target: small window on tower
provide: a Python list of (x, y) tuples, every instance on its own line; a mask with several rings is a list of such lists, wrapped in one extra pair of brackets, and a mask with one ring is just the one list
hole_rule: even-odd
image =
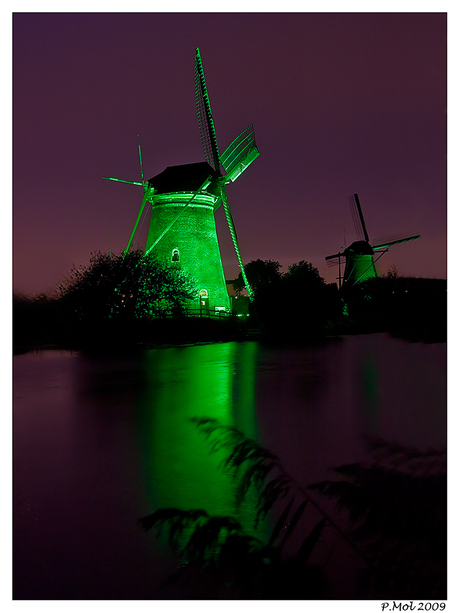
[(200, 308), (204, 307), (208, 308), (209, 304), (209, 300), (208, 291), (204, 289), (202, 289), (199, 294), (200, 298)]
[(180, 261), (179, 250), (177, 249), (173, 249), (172, 254), (171, 261), (174, 262), (178, 262)]

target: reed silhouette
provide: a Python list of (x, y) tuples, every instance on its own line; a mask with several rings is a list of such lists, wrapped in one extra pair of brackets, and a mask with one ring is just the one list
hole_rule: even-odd
[[(287, 474), (277, 456), (246, 437), (236, 429), (209, 418), (193, 418), (193, 422), (209, 443), (210, 453), (227, 452), (221, 468), (231, 475), (235, 483), (235, 504), (237, 508), (251, 489), (256, 492), (255, 527), (271, 513), (274, 519), (274, 526), (265, 542), (246, 532), (234, 517), (211, 517), (203, 510), (161, 509), (138, 521), (145, 530), (168, 531), (170, 545), (184, 564), (170, 579), (169, 585), (182, 586), (186, 598), (303, 599), (328, 599), (341, 597), (334, 585), (341, 577), (331, 577), (326, 563), (314, 554), (330, 533), (346, 550), (354, 552), (358, 572), (355, 590), (348, 597), (358, 599), (446, 599), (447, 510), (446, 505), (446, 453), (436, 451), (422, 452), (368, 437), (369, 457), (366, 461), (335, 468), (338, 478), (303, 487)], [(336, 502), (336, 512), (328, 509), (328, 499)], [(348, 564), (349, 557), (344, 556), (343, 565)]]

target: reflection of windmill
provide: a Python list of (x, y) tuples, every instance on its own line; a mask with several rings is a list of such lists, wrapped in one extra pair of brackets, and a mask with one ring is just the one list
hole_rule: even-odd
[[(245, 284), (250, 298), (253, 294), (245, 275), (235, 229), (226, 194), (226, 184), (234, 181), (259, 155), (256, 145), (252, 125), (245, 129), (220, 156), (212, 114), (199, 49), (195, 51), (195, 90), (200, 133), (206, 161), (197, 163), (168, 167), (161, 173), (144, 182), (141, 160), (141, 172), (142, 182), (128, 182), (143, 186), (144, 195), (138, 217), (128, 244), (127, 251), (131, 245), (147, 202), (151, 204), (152, 212), (145, 253), (154, 252), (162, 262), (170, 262), (186, 271), (194, 278), (200, 292), (200, 307), (229, 310), (229, 300), (218, 242), (214, 212), (222, 203)], [(221, 170), (222, 164), (225, 174)]]
[[(400, 236), (391, 240), (382, 241), (377, 240), (375, 245), (371, 246), (364, 220), (358, 194), (353, 194), (349, 199), (350, 206), (358, 239), (342, 251), (333, 255), (328, 256), (325, 258), (329, 266), (339, 264), (339, 288), (341, 284), (341, 272), (342, 258), (345, 258), (345, 271), (343, 277), (343, 283), (353, 285), (377, 276), (375, 267), (375, 263), (383, 254), (387, 252), (389, 247), (399, 243), (407, 242), (416, 239), (421, 235), (410, 235)], [(377, 258), (375, 258), (375, 252), (379, 252)]]

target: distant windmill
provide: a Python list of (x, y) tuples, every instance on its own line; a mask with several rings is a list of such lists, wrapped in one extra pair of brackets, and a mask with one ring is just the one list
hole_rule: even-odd
[[(245, 274), (234, 225), (226, 194), (226, 185), (236, 180), (259, 154), (256, 144), (252, 125), (245, 129), (220, 156), (199, 49), (195, 50), (195, 90), (199, 128), (206, 161), (195, 163), (168, 167), (161, 173), (144, 182), (140, 145), (141, 182), (122, 181), (143, 186), (144, 195), (138, 216), (126, 250), (129, 250), (147, 202), (151, 204), (152, 212), (145, 253), (155, 253), (162, 262), (169, 262), (183, 269), (193, 277), (198, 286), (200, 297), (200, 307), (213, 310), (229, 310), (230, 305), (216, 231), (215, 212), (222, 203), (244, 281), (249, 297), (254, 298)], [(113, 178), (102, 177), (110, 180), (121, 181)]]
[[(343, 276), (343, 284), (353, 285), (378, 276), (375, 267), (375, 262), (387, 252), (389, 247), (401, 243), (417, 239), (421, 236), (419, 235), (405, 235), (386, 240), (377, 240), (376, 244), (371, 246), (363, 216), (358, 194), (354, 194), (348, 197), (357, 235), (358, 240), (340, 252), (325, 258), (329, 266), (339, 264), (339, 288), (341, 284), (341, 272), (342, 258), (345, 258), (345, 270)], [(378, 258), (374, 257), (378, 251)]]

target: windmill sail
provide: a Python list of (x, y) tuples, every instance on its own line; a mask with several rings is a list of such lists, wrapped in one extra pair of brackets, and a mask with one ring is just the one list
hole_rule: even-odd
[(145, 189), (143, 198), (139, 212), (132, 232), (127, 246), (125, 250), (125, 253), (129, 251), (141, 219), (147, 201), (149, 196), (149, 191)]
[(407, 235), (391, 240), (384, 241), (383, 239), (377, 239), (379, 242), (373, 245), (373, 249), (376, 250), (385, 249), (393, 245), (411, 241), (420, 238), (420, 235)]
[(200, 134), (206, 159), (216, 172), (219, 179), (221, 199), (244, 283), (251, 301), (253, 300), (254, 295), (247, 279), (237, 239), (236, 232), (225, 189), (225, 185), (229, 180), (234, 181), (256, 157), (259, 153), (256, 147), (253, 131), (251, 126), (241, 133), (224, 152), (225, 163), (230, 172), (229, 178), (221, 176), (220, 159), (216, 134), (199, 49), (197, 48), (195, 54), (195, 91)]
[[(354, 285), (375, 277), (378, 275), (374, 264), (387, 252), (389, 247), (401, 243), (417, 239), (421, 235), (409, 235), (388, 237), (374, 240), (374, 245), (371, 246), (362, 211), (358, 194), (349, 195), (349, 203), (358, 239), (346, 248), (340, 253), (332, 255), (326, 257), (327, 265), (331, 266), (337, 263), (340, 265), (341, 256), (345, 257), (346, 265), (344, 275), (344, 282), (348, 285)], [(378, 250), (378, 257), (376, 257), (376, 252)]]
[(108, 177), (103, 176), (100, 178), (113, 181), (120, 182), (142, 186), (143, 184), (142, 182), (138, 182), (125, 180), (119, 179), (118, 178)]
[(144, 195), (138, 215), (132, 232), (126, 248), (124, 252), (128, 252), (130, 248), (143, 213), (147, 201), (152, 194), (146, 187), (144, 181), (140, 182), (123, 180), (121, 179), (109, 177), (103, 177), (101, 178), (113, 181), (136, 185), (140, 186), (144, 186)]
[(225, 177), (226, 183), (235, 181), (254, 160), (258, 157), (259, 153), (256, 145), (254, 132), (252, 123), (229, 145), (220, 158), (222, 165), (227, 173)]
[(360, 203), (358, 196), (359, 195), (355, 193), (349, 197), (350, 208), (352, 213), (353, 220), (354, 222), (358, 240), (364, 240), (369, 243), (369, 238), (365, 224)]
[(218, 174), (220, 174), (219, 154), (216, 134), (211, 109), (210, 102), (207, 90), (199, 49), (197, 48), (195, 52), (195, 92), (200, 135), (203, 146), (206, 161), (211, 165)]
[(327, 266), (330, 267), (337, 265), (340, 263), (340, 258), (344, 257), (344, 253), (341, 252), (333, 255), (327, 256), (326, 255), (325, 259), (327, 262)]

